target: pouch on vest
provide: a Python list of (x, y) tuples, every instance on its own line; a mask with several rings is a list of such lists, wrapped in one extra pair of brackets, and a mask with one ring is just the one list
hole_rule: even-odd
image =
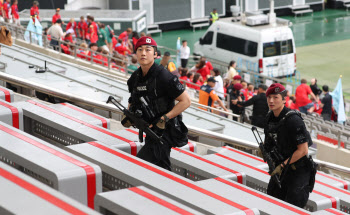
[(313, 190), (315, 182), (316, 177), (317, 169), (318, 164), (314, 162), (311, 156), (309, 156), (308, 160), (308, 164), (311, 170), (311, 173), (309, 181), (309, 185), (310, 189), (309, 192), (311, 193)]
[(173, 147), (181, 147), (186, 145), (187, 143), (188, 145), (188, 139), (187, 135), (188, 133), (188, 129), (186, 126), (182, 121), (181, 116), (178, 116), (173, 119), (169, 121), (169, 128), (170, 138), (172, 139), (172, 143)]

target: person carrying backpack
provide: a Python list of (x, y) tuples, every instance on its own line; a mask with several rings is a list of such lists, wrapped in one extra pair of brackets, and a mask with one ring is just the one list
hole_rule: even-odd
[(267, 124), (264, 130), (265, 136), (264, 147), (266, 152), (270, 154), (276, 168), (269, 171), (271, 176), (277, 175), (279, 179), (280, 184), (271, 178), (268, 185), (267, 194), (302, 208), (306, 205), (310, 193), (312, 192), (315, 181), (315, 177), (317, 164), (315, 164), (310, 155), (308, 158), (308, 149), (312, 144), (312, 140), (309, 133), (306, 128), (300, 113), (285, 107), (285, 97), (287, 93), (284, 86), (276, 82), (270, 86), (266, 92), (267, 101), (270, 111), (267, 115)]

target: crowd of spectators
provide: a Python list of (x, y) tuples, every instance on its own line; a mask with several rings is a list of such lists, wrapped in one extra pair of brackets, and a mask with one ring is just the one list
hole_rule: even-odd
[(0, 21), (4, 21), (8, 23), (13, 23), (17, 25), (20, 25), (19, 19), (18, 6), (18, 0), (13, 0), (11, 3), (11, 0), (7, 0), (3, 1), (0, 1)]

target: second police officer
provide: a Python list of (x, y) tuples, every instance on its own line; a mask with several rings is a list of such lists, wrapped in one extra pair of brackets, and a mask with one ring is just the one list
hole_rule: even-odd
[(316, 166), (311, 157), (308, 157), (308, 148), (312, 143), (310, 135), (306, 128), (300, 113), (289, 109), (285, 107), (285, 101), (286, 91), (283, 85), (277, 83), (271, 85), (268, 89), (266, 93), (267, 100), (270, 111), (267, 115), (267, 125), (264, 130), (265, 136), (265, 142), (264, 147), (271, 156), (275, 163), (276, 169), (271, 173), (271, 177), (276, 174), (280, 177), (281, 183), (281, 187), (279, 187), (276, 181), (271, 178), (268, 185), (267, 192), (270, 195), (299, 207), (303, 208), (306, 204), (308, 200), (310, 191), (311, 193), (315, 182)]
[[(150, 37), (143, 36), (137, 41), (135, 48), (137, 59), (140, 66), (131, 76), (127, 82), (129, 91), (131, 95), (129, 99), (129, 111), (141, 113), (141, 117), (150, 124), (152, 129), (157, 135), (162, 137), (163, 144), (157, 143), (146, 135), (145, 144), (138, 153), (137, 157), (171, 171), (170, 155), (171, 147), (180, 147), (188, 143), (187, 134), (188, 130), (182, 121), (182, 117), (181, 113), (190, 106), (191, 101), (189, 96), (180, 82), (178, 78), (162, 67), (154, 63), (154, 60), (157, 56), (157, 43)], [(131, 125), (130, 121), (124, 117), (121, 123), (126, 127)], [(175, 100), (179, 102), (175, 106)]]

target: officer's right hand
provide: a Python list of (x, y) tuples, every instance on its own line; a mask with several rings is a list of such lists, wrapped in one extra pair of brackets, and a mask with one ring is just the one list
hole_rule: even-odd
[(127, 118), (125, 114), (123, 114), (122, 117), (121, 123), (124, 127), (128, 128), (132, 126), (132, 125), (131, 121)]

